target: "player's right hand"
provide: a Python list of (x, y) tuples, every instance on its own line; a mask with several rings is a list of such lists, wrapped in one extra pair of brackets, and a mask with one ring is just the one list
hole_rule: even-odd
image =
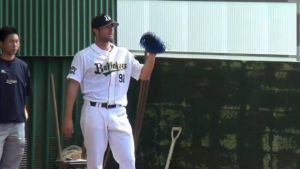
[(64, 122), (63, 133), (64, 131), (64, 136), (68, 138), (72, 137), (73, 131), (73, 120), (68, 118), (65, 118)]

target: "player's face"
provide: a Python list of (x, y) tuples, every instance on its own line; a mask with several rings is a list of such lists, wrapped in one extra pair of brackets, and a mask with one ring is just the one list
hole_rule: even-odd
[(20, 45), (19, 36), (16, 34), (10, 34), (10, 36), (9, 34), (5, 40), (0, 42), (0, 46), (3, 52), (4, 53), (10, 55), (15, 55), (18, 51), (20, 47)]
[(105, 26), (97, 29), (100, 31), (98, 31), (98, 35), (96, 34), (98, 37), (97, 37), (100, 41), (107, 42), (112, 42), (114, 35), (114, 25), (112, 24)]

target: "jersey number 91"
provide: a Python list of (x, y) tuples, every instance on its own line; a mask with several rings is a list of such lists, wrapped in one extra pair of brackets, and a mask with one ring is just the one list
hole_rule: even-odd
[(124, 83), (125, 81), (125, 74), (119, 74), (119, 81), (120, 83)]

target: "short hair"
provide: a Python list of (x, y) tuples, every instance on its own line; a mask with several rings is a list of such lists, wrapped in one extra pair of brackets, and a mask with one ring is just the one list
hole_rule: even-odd
[(8, 36), (12, 34), (16, 34), (18, 35), (16, 28), (15, 28), (11, 26), (5, 26), (1, 28), (0, 31), (0, 41), (3, 41), (1, 42), (5, 41), (5, 40)]

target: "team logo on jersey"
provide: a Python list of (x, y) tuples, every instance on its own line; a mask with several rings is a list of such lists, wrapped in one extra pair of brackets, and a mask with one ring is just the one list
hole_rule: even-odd
[(113, 72), (126, 69), (127, 68), (127, 64), (114, 62), (109, 62), (103, 65), (100, 63), (95, 63), (96, 68), (95, 73), (96, 74), (104, 74), (106, 76), (110, 74), (112, 72)]
[(75, 73), (77, 69), (76, 67), (72, 66), (71, 65), (69, 72), (69, 74), (75, 74)]
[(7, 74), (7, 73), (5, 69), (1, 69), (1, 73), (3, 74)]
[(6, 82), (8, 84), (13, 84), (17, 83), (17, 80), (13, 80), (7, 79)]

